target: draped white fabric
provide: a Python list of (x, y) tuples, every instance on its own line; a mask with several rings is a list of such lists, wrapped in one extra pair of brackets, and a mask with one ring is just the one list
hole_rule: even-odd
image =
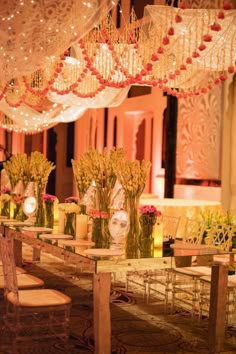
[(3, 116), (1, 117), (2, 121), (1, 124), (2, 126), (6, 125), (6, 128), (11, 129), (15, 131), (22, 132), (36, 132), (42, 129), (47, 129), (58, 123), (66, 123), (71, 122), (76, 120), (80, 117), (85, 113), (86, 109), (85, 107), (75, 106), (67, 106), (63, 108), (62, 106), (56, 105), (46, 112), (42, 113), (38, 112), (26, 105), (22, 105), (16, 109), (11, 107), (7, 104), (5, 100), (1, 100), (0, 103), (0, 109), (6, 116), (12, 118), (9, 120)]
[(51, 107), (43, 112), (39, 112), (32, 108), (24, 104), (23, 104), (16, 108), (10, 107), (5, 100), (0, 100), (0, 110), (3, 114), (0, 118), (0, 123), (3, 127), (17, 131), (33, 133), (43, 129), (47, 129), (58, 123), (66, 123), (74, 121), (80, 118), (84, 114), (87, 109), (91, 108), (95, 109), (98, 108), (119, 106), (127, 96), (130, 87), (120, 89), (110, 88), (106, 88), (101, 92), (99, 92), (94, 98), (81, 98), (76, 96), (72, 93), (68, 93), (67, 95), (60, 95), (51, 92), (48, 94), (48, 98), (53, 103)]
[(45, 57), (50, 56), (58, 56), (62, 54), (76, 41), (90, 30), (101, 17), (101, 13), (105, 14), (116, 4), (116, 0), (42, 0), (12, 0), (10, 1), (4, 1), (0, 8), (0, 75), (1, 81), (10, 80), (16, 77), (29, 74), (43, 66)]
[(120, 89), (110, 88), (106, 87), (103, 91), (98, 93), (95, 97), (82, 98), (78, 97), (72, 93), (70, 93), (63, 95), (59, 95), (51, 91), (47, 96), (51, 101), (60, 104), (67, 104), (73, 106), (79, 106), (85, 108), (97, 108), (112, 107), (119, 106), (123, 101), (126, 97), (130, 88), (131, 87), (127, 87)]

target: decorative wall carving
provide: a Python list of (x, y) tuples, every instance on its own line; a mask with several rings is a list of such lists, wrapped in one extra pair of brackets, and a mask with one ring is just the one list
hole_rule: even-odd
[(222, 113), (222, 90), (221, 86), (216, 86), (209, 94), (205, 95), (192, 97), (188, 99), (179, 99), (178, 118), (177, 147), (176, 177), (180, 178), (197, 179), (220, 179), (221, 141)]

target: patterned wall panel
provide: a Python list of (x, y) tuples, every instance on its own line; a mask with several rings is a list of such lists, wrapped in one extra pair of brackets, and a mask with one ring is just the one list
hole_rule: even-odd
[(222, 91), (221, 86), (217, 86), (208, 94), (179, 100), (178, 113), (177, 153), (176, 168), (176, 178), (199, 179), (220, 179), (221, 138), (222, 118), (221, 109), (222, 111)]

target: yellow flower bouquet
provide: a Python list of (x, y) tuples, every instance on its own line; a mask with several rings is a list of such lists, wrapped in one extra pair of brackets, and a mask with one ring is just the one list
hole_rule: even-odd
[(81, 202), (83, 203), (84, 196), (88, 191), (91, 186), (93, 186), (93, 205), (89, 206), (101, 213), (105, 213), (109, 216), (105, 219), (101, 217), (97, 218), (92, 217), (93, 222), (92, 233), (92, 239), (95, 243), (95, 247), (109, 247), (109, 241), (108, 220), (110, 213), (111, 196), (117, 179), (116, 169), (124, 159), (125, 151), (122, 149), (116, 149), (114, 148), (109, 151), (105, 148), (102, 153), (101, 153), (95, 149), (90, 148), (78, 161), (72, 160), (73, 170)]
[(140, 197), (143, 192), (150, 172), (151, 164), (149, 161), (143, 161), (136, 160), (132, 161), (124, 161), (116, 170), (118, 179), (121, 184), (125, 194), (126, 203), (126, 207), (129, 214), (130, 220), (130, 227), (129, 232), (127, 236), (127, 245), (126, 254), (128, 258), (136, 258), (138, 255), (138, 246), (140, 234), (139, 209), (139, 201)]

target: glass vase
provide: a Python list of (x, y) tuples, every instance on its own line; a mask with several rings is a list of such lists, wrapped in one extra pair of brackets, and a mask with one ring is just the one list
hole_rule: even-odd
[(10, 201), (3, 201), (2, 203), (1, 212), (1, 216), (7, 216), (5, 217), (10, 218)]
[(108, 223), (108, 219), (102, 218), (98, 217), (100, 218), (94, 218), (92, 224), (92, 240), (95, 244), (94, 248), (109, 248), (109, 238)]
[(45, 216), (44, 203), (42, 199), (43, 191), (43, 189), (38, 187), (36, 187), (37, 195), (37, 208), (35, 216), (35, 225), (40, 227), (44, 227), (45, 225)]
[(86, 212), (87, 206), (83, 204), (80, 204), (80, 213), (86, 215)]
[(24, 221), (26, 218), (26, 216), (23, 211), (22, 203), (18, 203), (20, 204), (16, 204), (14, 210), (13, 214), (13, 218), (18, 221)]
[(138, 256), (138, 241), (140, 233), (139, 212), (139, 198), (137, 197), (131, 196), (133, 197), (128, 197), (126, 201), (127, 203), (127, 207), (129, 215), (130, 221), (130, 227), (129, 231), (127, 235), (126, 250), (126, 257), (129, 258), (137, 258)]
[(140, 233), (139, 244), (140, 254), (142, 258), (146, 258), (153, 257), (154, 251), (154, 239), (153, 235), (154, 225), (148, 223), (146, 224), (141, 225), (141, 229)]
[(36, 226), (43, 227), (45, 226), (45, 213), (43, 201), (42, 201), (40, 197), (38, 200), (38, 205), (36, 213), (36, 223), (35, 221)]
[(51, 228), (53, 228), (54, 224), (54, 203), (52, 202), (45, 202), (45, 206), (46, 220), (46, 227)]
[(75, 227), (76, 213), (66, 213), (65, 216), (65, 222), (64, 233), (68, 235), (73, 235), (71, 236), (75, 237)]

